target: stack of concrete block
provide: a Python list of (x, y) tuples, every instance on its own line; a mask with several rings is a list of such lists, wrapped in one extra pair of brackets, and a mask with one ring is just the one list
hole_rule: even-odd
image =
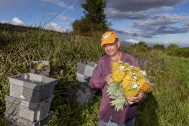
[(15, 126), (19, 125), (30, 126), (40, 126), (48, 124), (49, 121), (53, 114), (53, 112), (49, 110), (54, 96), (54, 89), (57, 83), (57, 80), (55, 79), (40, 75), (29, 73), (25, 73), (23, 74), (17, 75), (9, 77), (10, 89), (10, 94), (5, 95), (6, 106), (6, 110), (5, 115), (7, 118), (8, 122)]
[(78, 101), (79, 105), (83, 105), (83, 104), (87, 103), (92, 100), (95, 95), (96, 91), (96, 89), (93, 89), (89, 87), (89, 82), (90, 78), (93, 74), (93, 72), (95, 69), (97, 65), (93, 62), (85, 61), (81, 61), (83, 62), (78, 62), (77, 64), (77, 68), (76, 79), (82, 84), (79, 87), (79, 89), (76, 94), (77, 98), (75, 99)]
[(76, 74), (77, 78), (76, 79), (80, 82), (84, 84), (88, 84), (91, 76), (93, 75), (93, 72), (97, 65), (98, 64), (96, 64), (93, 62), (85, 61), (81, 61), (83, 62), (77, 62), (77, 73)]

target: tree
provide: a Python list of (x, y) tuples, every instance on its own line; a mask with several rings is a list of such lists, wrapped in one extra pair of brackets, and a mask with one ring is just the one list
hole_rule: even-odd
[(172, 43), (166, 48), (169, 49), (178, 49), (180, 47), (177, 45)]
[(110, 28), (107, 26), (111, 25), (107, 23), (105, 14), (104, 13), (104, 9), (106, 6), (106, 0), (86, 0), (86, 2), (82, 4), (82, 8), (84, 9), (83, 13), (84, 12), (85, 17), (81, 18), (81, 20), (76, 20), (72, 23), (73, 33), (76, 34), (80, 34), (84, 35), (89, 34), (89, 35), (93, 33), (92, 32), (100, 31), (103, 32), (108, 30)]
[(136, 43), (134, 43), (136, 44), (131, 47), (134, 47), (138, 50), (144, 52), (148, 51), (148, 45), (144, 42), (140, 41), (142, 42)]

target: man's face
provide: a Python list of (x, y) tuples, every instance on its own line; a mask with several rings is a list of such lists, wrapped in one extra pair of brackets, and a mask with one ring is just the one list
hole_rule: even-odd
[(119, 42), (115, 42), (111, 44), (106, 44), (104, 45), (104, 49), (105, 51), (108, 56), (115, 56), (117, 54), (119, 47)]

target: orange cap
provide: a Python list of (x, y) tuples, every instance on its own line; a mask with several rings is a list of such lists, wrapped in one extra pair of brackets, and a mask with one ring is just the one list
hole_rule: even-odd
[(118, 38), (116, 34), (112, 32), (105, 32), (102, 36), (101, 42), (101, 46), (106, 45), (104, 44), (109, 44), (114, 43), (116, 38)]

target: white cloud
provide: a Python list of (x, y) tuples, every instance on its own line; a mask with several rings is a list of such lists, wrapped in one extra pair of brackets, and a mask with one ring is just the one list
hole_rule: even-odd
[(171, 43), (165, 40), (163, 43), (167, 44)]
[(125, 39), (126, 42), (135, 43), (133, 44), (138, 43), (140, 42), (140, 40), (132, 39), (131, 39)]
[(10, 23), (8, 21), (4, 20), (2, 21), (0, 21), (0, 23)]
[(67, 8), (72, 10), (75, 9), (71, 6), (66, 5), (63, 1), (57, 0), (39, 0), (43, 2), (48, 2), (61, 7)]
[(18, 25), (26, 25), (26, 23), (25, 23), (18, 18), (16, 17), (14, 17), (11, 22), (11, 24)]
[(51, 30), (61, 32), (70, 32), (71, 30), (72, 29), (61, 26), (58, 26), (56, 23), (52, 22), (49, 24), (47, 24), (49, 30)]

